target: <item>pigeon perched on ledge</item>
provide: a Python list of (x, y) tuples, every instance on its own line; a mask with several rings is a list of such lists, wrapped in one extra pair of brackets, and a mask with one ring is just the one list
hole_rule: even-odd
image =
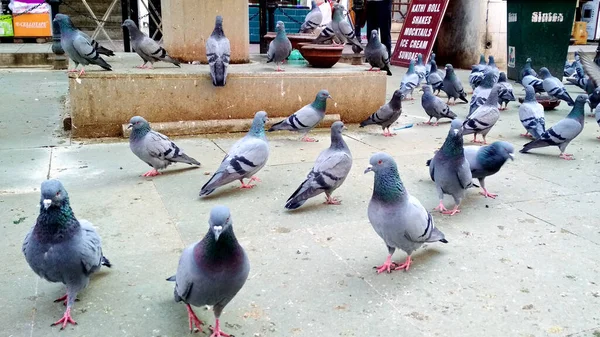
[(206, 52), (207, 60), (209, 65), (211, 78), (214, 86), (225, 86), (226, 82), (231, 53), (230, 48), (230, 40), (224, 35), (223, 28), (223, 19), (220, 15), (216, 17), (214, 30), (206, 42)]
[[(165, 49), (152, 39), (139, 30), (136, 24), (130, 19), (128, 19), (123, 22), (122, 26), (128, 29), (131, 40), (132, 49), (143, 59), (144, 63), (137, 67), (142, 69), (147, 68), (152, 69), (154, 63), (160, 61), (171, 63), (180, 68), (180, 62), (170, 57)], [(146, 67), (147, 62), (150, 62), (150, 66)]]

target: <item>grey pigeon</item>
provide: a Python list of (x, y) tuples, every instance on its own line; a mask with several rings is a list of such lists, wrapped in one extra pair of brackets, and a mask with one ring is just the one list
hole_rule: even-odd
[(216, 17), (214, 30), (206, 42), (206, 54), (209, 66), (211, 78), (214, 86), (225, 86), (226, 82), (230, 58), (230, 40), (224, 35), (223, 26), (223, 20), (220, 15)]
[[(465, 158), (464, 154), (462, 128), (460, 120), (456, 119), (451, 122), (450, 130), (444, 143), (440, 149), (428, 163), (430, 176), (435, 183), (439, 199), (439, 205), (435, 208), (444, 214), (453, 215), (460, 212), (459, 207), (461, 202), (464, 197), (466, 189), (472, 187), (472, 176), (468, 162)], [(455, 206), (452, 210), (448, 210), (444, 207), (443, 202), (444, 193), (452, 196), (455, 202)]]
[(536, 94), (537, 93), (541, 93), (545, 92), (543, 84), (543, 80), (533, 75), (525, 75), (521, 81), (522, 86), (524, 87), (528, 86), (528, 85), (533, 87)]
[(391, 76), (392, 74), (390, 70), (389, 55), (386, 47), (380, 42), (377, 30), (372, 30), (370, 39), (366, 47), (364, 52), (366, 60), (371, 66), (371, 70), (374, 68), (378, 68), (381, 70), (385, 70), (388, 76)]
[(566, 117), (550, 128), (545, 131), (539, 138), (524, 145), (520, 152), (522, 153), (526, 153), (532, 149), (549, 146), (556, 146), (561, 150), (560, 158), (567, 160), (574, 160), (573, 155), (564, 152), (571, 141), (579, 135), (583, 129), (584, 125), (584, 108), (587, 101), (587, 95), (582, 94), (577, 97), (574, 105), (571, 111)]
[(78, 220), (75, 216), (69, 202), (69, 195), (59, 180), (52, 179), (42, 182), (41, 187), (40, 213), (35, 224), (25, 237), (22, 248), (23, 253), (27, 262), (33, 271), (42, 278), (54, 283), (62, 282), (66, 287), (66, 294), (54, 301), (66, 304), (66, 311), (61, 319), (52, 324), (52, 326), (61, 324), (61, 330), (65, 328), (67, 324), (77, 325), (71, 315), (71, 310), (79, 292), (88, 286), (91, 274), (99, 270), (102, 264), (111, 268), (111, 263), (102, 255), (101, 239), (91, 223), (85, 220)]
[(340, 41), (339, 40), (336, 36), (335, 32), (334, 32), (332, 27), (333, 23), (333, 21), (329, 21), (321, 31), (317, 37), (311, 42), (314, 44), (325, 44), (325, 43), (330, 41), (335, 45), (337, 45), (336, 40)]
[[(417, 199), (408, 193), (400, 178), (396, 163), (392, 157), (385, 153), (380, 152), (373, 155), (370, 159), (370, 165), (364, 172), (374, 172), (374, 182), (373, 193), (368, 208), (368, 218), (375, 231), (384, 241), (388, 249), (388, 255), (384, 264), (377, 267), (377, 274), (385, 271), (389, 273), (393, 270), (404, 270), (408, 271), (412, 263), (411, 254), (426, 242), (438, 242), (448, 243), (443, 233), (435, 227), (433, 218)], [(407, 255), (405, 262), (401, 264), (392, 262), (392, 256), (397, 248), (403, 250)]]
[(443, 85), (442, 89), (447, 95), (448, 99), (447, 104), (450, 104), (450, 98), (454, 99), (452, 104), (455, 104), (457, 98), (461, 99), (464, 103), (469, 103), (466, 97), (466, 94), (460, 81), (456, 75), (453, 68), (452, 64), (446, 64), (446, 72), (445, 76), (443, 80)]
[(185, 302), (188, 315), (190, 333), (196, 328), (201, 331), (203, 322), (198, 319), (191, 306), (212, 306), (215, 318), (215, 324), (211, 337), (229, 336), (221, 331), (220, 317), (223, 310), (242, 288), (248, 278), (250, 267), (249, 259), (237, 240), (233, 230), (233, 225), (230, 211), (227, 207), (218, 205), (212, 208), (210, 214), (208, 231), (202, 240), (189, 246), (182, 252), (176, 274), (166, 280), (176, 282), (174, 293), (175, 302)]
[[(597, 106), (595, 110), (595, 116), (594, 116), (596, 120), (598, 125), (600, 126), (600, 110)], [(600, 136), (598, 136), (597, 139), (600, 139)]]
[(132, 129), (129, 139), (130, 150), (139, 158), (147, 164), (153, 169), (141, 175), (145, 177), (159, 175), (158, 169), (163, 169), (172, 164), (178, 162), (200, 166), (201, 164), (193, 158), (188, 156), (174, 143), (166, 136), (158, 132), (152, 130), (148, 122), (143, 117), (135, 116), (130, 119), (128, 128)]
[(537, 73), (535, 71), (531, 66), (532, 60), (531, 58), (527, 58), (524, 66), (521, 71), (521, 79), (522, 79), (526, 76), (530, 75), (536, 77), (537, 77)]
[(519, 108), (519, 117), (522, 124), (527, 132), (520, 135), (527, 138), (529, 134), (535, 139), (538, 139), (545, 131), (545, 115), (543, 106), (536, 101), (534, 89), (531, 85), (525, 87), (526, 94), (523, 102)]
[(483, 105), (487, 100), (494, 85), (494, 76), (493, 72), (486, 72), (483, 79), (479, 85), (474, 89), (469, 106), (469, 112), (467, 116), (468, 117), (472, 115), (476, 109)]
[(478, 179), (481, 187), (483, 191), (479, 193), (485, 197), (496, 198), (498, 194), (490, 193), (485, 187), (485, 178), (498, 172), (508, 159), (514, 160), (514, 148), (512, 144), (504, 141), (496, 141), (489, 145), (485, 146), (464, 146), (464, 153), (465, 157), (469, 163), (472, 177)]
[(414, 90), (419, 84), (420, 80), (419, 75), (414, 71), (415, 62), (412, 58), (409, 63), (408, 69), (406, 73), (401, 80), (400, 89), (403, 95), (403, 99), (410, 95), (412, 100), (413, 99), (412, 94)]
[(340, 121), (335, 121), (331, 127), (331, 144), (329, 148), (322, 151), (319, 155), (312, 169), (306, 178), (296, 190), (288, 199), (284, 208), (292, 210), (296, 209), (304, 204), (307, 200), (324, 192), (326, 196), (326, 204), (340, 205), (341, 201), (334, 197), (332, 197), (332, 193), (341, 186), (349, 173), (352, 165), (352, 156), (348, 147), (343, 138), (342, 133), (345, 125)]
[[(499, 96), (500, 110), (506, 110), (509, 102), (516, 100), (513, 92), (513, 88), (511, 84), (507, 80), (506, 74), (504, 72), (500, 72), (498, 82), (497, 82), (500, 86), (499, 92)], [(504, 104), (504, 107), (501, 106)]]
[(458, 116), (453, 112), (451, 111), (448, 105), (439, 98), (434, 95), (430, 86), (428, 85), (423, 85), (422, 90), (424, 93), (421, 98), (421, 104), (426, 113), (429, 117), (427, 124), (432, 125), (431, 120), (433, 118), (437, 118), (434, 126), (438, 126), (439, 119), (444, 118), (448, 118), (453, 120)]
[(488, 63), (485, 72), (491, 71), (494, 75), (494, 83), (497, 83), (499, 76), (499, 70), (496, 64), (495, 63), (494, 56), (490, 55), (488, 57)]
[(359, 52), (364, 49), (359, 40), (355, 36), (354, 29), (349, 22), (345, 20), (344, 10), (345, 9), (341, 4), (337, 3), (333, 5), (332, 21), (331, 28), (335, 34), (336, 37), (343, 43), (349, 43), (353, 45), (358, 48)]
[[(431, 53), (430, 57), (428, 61), (425, 66), (426, 68), (426, 73), (425, 77), (427, 80), (427, 78), (431, 72), (431, 68), (432, 64), (431, 63), (432, 61), (435, 62), (436, 55), (435, 53)], [(426, 83), (430, 84), (429, 82)]]
[(549, 70), (544, 67), (540, 69), (540, 75), (543, 81), (543, 87), (546, 92), (551, 96), (560, 99), (564, 100), (569, 106), (573, 106), (574, 102), (566, 90), (562, 82), (558, 79), (550, 74)]
[(431, 68), (429, 73), (426, 77), (426, 83), (431, 85), (433, 92), (437, 91), (438, 95), (441, 90), (442, 90), (443, 86), (443, 77), (438, 70), (435, 60), (431, 60), (429, 64)]
[(99, 55), (97, 48), (92, 45), (89, 37), (74, 27), (69, 17), (66, 15), (58, 13), (55, 17), (53, 21), (58, 23), (60, 28), (61, 40), (61, 46), (65, 52), (75, 64), (75, 68), (68, 72), (76, 72), (79, 65), (81, 64), (82, 66), (79, 76), (85, 73), (85, 66), (91, 64), (97, 65), (106, 70), (112, 70), (110, 65)]
[[(88, 35), (84, 32), (80, 30), (79, 34), (87, 39), (95, 50), (100, 54), (107, 56), (113, 56), (115, 55), (113, 51), (100, 45), (96, 40), (94, 40)], [(75, 27), (75, 26), (72, 22), (69, 17), (70, 26)]]
[[(166, 50), (162, 47), (154, 40), (149, 37), (139, 30), (136, 24), (131, 19), (127, 19), (123, 22), (122, 26), (128, 29), (131, 40), (131, 45), (135, 52), (141, 57), (144, 62), (137, 68), (145, 68), (152, 69), (155, 62), (161, 61), (170, 63), (180, 68), (180, 62), (169, 56)], [(150, 62), (149, 66), (145, 65)]]
[(387, 137), (393, 136), (394, 134), (390, 132), (389, 127), (394, 123), (395, 123), (400, 116), (402, 112), (402, 103), (401, 103), (403, 95), (402, 94), (401, 89), (397, 89), (394, 93), (393, 96), (389, 102), (382, 106), (374, 113), (366, 119), (360, 123), (360, 128), (370, 125), (376, 124), (381, 126), (383, 131), (383, 135)]
[(585, 76), (584, 71), (582, 67), (577, 67), (576, 70), (576, 74), (580, 75), (578, 76), (570, 77), (566, 79), (569, 83), (567, 84), (572, 84), (577, 86), (582, 89), (587, 91), (588, 82), (588, 78)]
[[(476, 109), (471, 116), (466, 118), (463, 124), (463, 135), (474, 134), (473, 142), (487, 144), (486, 139), (487, 134), (499, 119), (500, 115), (498, 105), (498, 93), (501, 86), (497, 83), (492, 89), (488, 98), (484, 104)], [(481, 134), (483, 138), (483, 142), (477, 140), (476, 138), (477, 134)]]
[[(217, 188), (238, 180), (242, 183), (240, 188), (253, 188), (252, 181), (261, 181), (253, 176), (266, 164), (269, 154), (269, 149), (264, 129), (264, 125), (268, 119), (266, 112), (260, 111), (255, 114), (252, 125), (246, 136), (236, 142), (231, 148), (212, 177), (203, 185), (200, 192), (200, 196), (210, 195)], [(243, 178), (250, 178), (249, 184), (245, 184)]]
[(565, 77), (569, 77), (575, 74), (577, 65), (580, 61), (580, 56), (584, 54), (580, 51), (575, 51), (574, 54), (574, 59), (573, 63), (569, 63), (566, 59), (564, 70), (564, 75)]
[(318, 5), (316, 4), (315, 0), (311, 0), (311, 11), (307, 14), (303, 23), (300, 28), (299, 33), (313, 33), (315, 29), (321, 25), (323, 18), (323, 14), (320, 9)]
[(423, 57), (421, 53), (417, 54), (417, 60), (415, 66), (415, 72), (419, 77), (419, 83), (425, 79), (426, 73), (426, 67), (423, 62)]
[(591, 110), (594, 111), (600, 102), (600, 87), (596, 87), (595, 83), (600, 83), (600, 67), (590, 58), (585, 54), (585, 53), (581, 52), (581, 57), (580, 59), (585, 72), (589, 75), (588, 84), (585, 91), (588, 93), (589, 102)]
[(469, 82), (473, 90), (475, 90), (480, 84), (484, 77), (484, 73), (487, 69), (487, 65), (485, 61), (485, 58), (483, 54), (481, 54), (479, 64), (474, 65), (472, 66), (472, 70), (469, 76)]
[(282, 21), (278, 21), (276, 27), (277, 33), (275, 38), (270, 42), (269, 47), (267, 53), (267, 63), (271, 62), (275, 62), (277, 66), (277, 71), (284, 71), (280, 68), (280, 64), (291, 54), (292, 49), (292, 45), (286, 34), (285, 29), (284, 23)]
[(287, 118), (273, 125), (268, 131), (270, 132), (280, 130), (285, 130), (303, 132), (302, 141), (311, 142), (316, 140), (306, 136), (311, 130), (322, 121), (326, 113), (326, 103), (327, 99), (332, 99), (332, 98), (327, 90), (324, 89), (318, 92), (313, 102), (303, 107)]

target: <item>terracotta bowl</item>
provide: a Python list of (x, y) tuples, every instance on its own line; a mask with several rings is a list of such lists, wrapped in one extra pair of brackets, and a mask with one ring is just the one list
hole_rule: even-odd
[[(556, 108), (560, 103), (560, 100), (549, 96), (547, 95), (536, 95), (536, 99), (544, 108), (544, 110), (552, 110)], [(518, 99), (519, 103), (523, 103), (524, 99), (525, 98), (519, 97)]]
[[(313, 41), (317, 36), (312, 34), (290, 33), (286, 33), (286, 34), (292, 45), (293, 50), (294, 49), (300, 49), (299, 47), (299, 43), (309, 43)], [(267, 41), (267, 43), (269, 43), (275, 38), (276, 34), (275, 32), (268, 32), (264, 37)]]
[(302, 43), (299, 50), (302, 55), (307, 62), (311, 65), (316, 68), (330, 68), (334, 66), (341, 58), (344, 47), (343, 45), (336, 46), (332, 45), (328, 45), (308, 44)]

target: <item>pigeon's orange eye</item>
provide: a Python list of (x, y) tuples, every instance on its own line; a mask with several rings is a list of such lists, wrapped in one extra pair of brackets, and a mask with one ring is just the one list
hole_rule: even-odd
[(380, 160), (379, 159), (378, 164), (382, 164), (382, 160)]

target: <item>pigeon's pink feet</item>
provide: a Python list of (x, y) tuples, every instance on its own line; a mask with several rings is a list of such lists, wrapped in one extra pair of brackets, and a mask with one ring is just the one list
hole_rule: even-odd
[(301, 141), (306, 142), (317, 142), (317, 140), (316, 139), (305, 136), (304, 135), (301, 139)]
[(55, 304), (57, 302), (65, 301), (63, 302), (66, 303), (68, 295), (66, 293), (65, 295), (61, 297), (56, 299), (55, 301), (54, 299)]
[(212, 325), (209, 329), (214, 332), (209, 336), (212, 337), (231, 337), (231, 335), (225, 333), (220, 330), (220, 324), (219, 319), (216, 319), (215, 327), (213, 329)]
[(478, 140), (474, 138), (472, 141), (472, 143), (485, 144), (485, 141)]
[(84, 68), (82, 68), (79, 73), (78, 77), (79, 77), (84, 74), (85, 74), (85, 72)]
[(523, 134), (520, 134), (521, 137), (529, 138), (533, 139), (533, 136), (531, 134), (527, 133)]
[(558, 156), (561, 158), (567, 160), (575, 160), (575, 159), (572, 154), (569, 154), (563, 153)]
[(76, 69), (70, 69), (72, 70), (68, 70), (67, 73), (75, 73), (79, 71)]
[(488, 189), (482, 188), (483, 190), (483, 192), (480, 192), (480, 194), (487, 198), (488, 197), (494, 199), (499, 195), (497, 194), (491, 193), (486, 190)]
[[(244, 183), (243, 180), (244, 179), (240, 179), (241, 184), (240, 189), (251, 189), (256, 186), (256, 185), (248, 183), (249, 184)], [(250, 181), (252, 181), (251, 179)]]
[(280, 72), (284, 72), (284, 70), (279, 67), (281, 66), (277, 66), (277, 70), (275, 71)]
[(326, 202), (325, 200), (324, 204), (335, 205), (341, 205), (341, 200), (338, 199), (334, 197), (328, 196), (326, 194)]
[(387, 271), (387, 273), (391, 273), (391, 270), (396, 268), (397, 264), (393, 262), (392, 261), (392, 255), (388, 255), (388, 256), (384, 264), (383, 265), (374, 267), (374, 269), (375, 267), (378, 274), (379, 274), (385, 271)]
[(249, 181), (250, 182), (254, 181), (258, 182), (262, 182), (262, 180), (255, 176), (252, 176)]
[(151, 177), (156, 176), (162, 174), (155, 169), (153, 169), (147, 172), (142, 175), (144, 177)]
[(436, 210), (437, 210), (443, 213), (444, 211), (448, 211), (443, 204), (443, 203), (440, 199), (440, 202), (438, 206), (433, 209)]
[(404, 263), (394, 268), (394, 270), (400, 270), (405, 269), (403, 270), (408, 271), (410, 266), (412, 262), (411, 256), (407, 256), (407, 257)]
[(77, 321), (76, 323), (72, 318), (70, 314), (71, 309), (69, 308), (67, 308), (62, 318), (55, 322), (56, 323), (51, 324), (51, 326), (62, 324), (61, 330), (62, 330), (67, 326), (65, 325), (70, 324), (77, 325)]
[(386, 131), (384, 131), (383, 136), (386, 137), (392, 137), (397, 134), (391, 133), (388, 129), (386, 133)]
[(431, 125), (432, 125), (432, 123), (430, 119), (429, 121), (420, 123), (418, 124), (426, 125), (424, 124)]
[(375, 71), (373, 70), (374, 68), (375, 67), (370, 67), (372, 68), (365, 70), (368, 71)]
[(434, 126), (439, 126), (439, 122), (437, 122), (432, 125)]
[(458, 209), (458, 205), (454, 205), (456, 206), (451, 210), (442, 211), (442, 214), (447, 215), (453, 216), (454, 214), (462, 212)]
[(186, 304), (187, 311), (189, 320), (189, 325), (190, 333), (194, 331), (195, 328), (199, 329), (197, 330), (201, 332), (202, 332), (202, 326), (204, 323), (198, 319), (196, 315), (193, 310), (189, 304)]

